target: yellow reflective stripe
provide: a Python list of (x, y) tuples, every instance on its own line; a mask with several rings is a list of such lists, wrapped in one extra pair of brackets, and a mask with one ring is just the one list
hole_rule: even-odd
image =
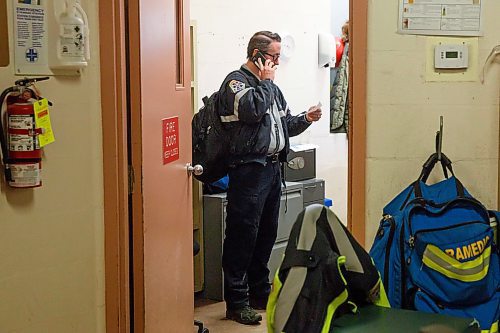
[[(333, 316), (337, 308), (346, 301), (348, 297), (348, 293), (347, 289), (343, 289), (345, 290), (331, 302), (328, 307), (326, 316), (323, 327), (321, 333), (330, 333), (330, 326), (333, 319)], [(339, 256), (337, 260), (338, 271), (342, 279), (345, 287), (347, 283), (341, 271), (341, 265), (344, 265), (346, 260), (345, 256)]]
[(279, 279), (279, 267), (276, 271), (273, 281), (272, 289), (270, 294), (266, 308), (267, 324), (268, 332), (274, 332), (274, 321), (275, 309), (277, 301), (278, 296), (283, 284)]
[(330, 331), (330, 326), (332, 322), (333, 318), (333, 316), (337, 308), (347, 300), (348, 296), (348, 293), (346, 288), (342, 293), (331, 302), (328, 307), (326, 316), (323, 327), (321, 333), (329, 333)]
[(345, 285), (347, 285), (347, 282), (344, 277), (342, 273), (341, 272), (341, 268), (340, 266), (345, 264), (346, 260), (346, 257), (344, 256), (339, 256), (337, 260), (338, 271), (341, 277), (344, 284)]
[[(470, 261), (465, 262), (461, 262), (452, 257), (444, 252), (439, 248), (429, 243), (426, 250), (428, 249), (435, 255), (439, 257), (453, 267), (463, 270), (467, 270), (475, 268), (481, 265), (485, 259), (490, 257), (491, 251), (491, 246), (486, 247), (481, 255), (475, 259)], [(425, 257), (425, 252), (424, 255)]]
[(484, 250), (482, 254), (475, 259), (467, 262), (462, 263), (448, 255), (432, 244), (428, 244), (423, 255), (423, 263), (427, 266), (450, 278), (451, 278), (465, 282), (472, 282), (481, 280), (486, 276), (488, 272), (491, 250), (491, 246), (489, 246)]

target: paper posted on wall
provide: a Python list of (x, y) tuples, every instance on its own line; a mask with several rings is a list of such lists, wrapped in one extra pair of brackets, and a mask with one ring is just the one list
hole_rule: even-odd
[(399, 0), (398, 33), (405, 34), (435, 35), (466, 36), (482, 36), (482, 0)]

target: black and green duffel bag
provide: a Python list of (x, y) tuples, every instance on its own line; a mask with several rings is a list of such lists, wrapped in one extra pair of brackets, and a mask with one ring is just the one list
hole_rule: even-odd
[(274, 278), (272, 291), (267, 306), (268, 333), (328, 333), (333, 319), (344, 313), (357, 311), (357, 306), (367, 302), (385, 306), (389, 306), (378, 272), (368, 254), (354, 238), (330, 209), (321, 205), (310, 205), (298, 217), (291, 231), (288, 243), (282, 263)]

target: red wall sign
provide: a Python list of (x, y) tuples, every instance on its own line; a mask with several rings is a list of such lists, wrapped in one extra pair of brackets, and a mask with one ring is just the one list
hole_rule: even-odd
[(179, 130), (178, 117), (172, 117), (170, 118), (162, 119), (162, 124), (163, 158), (163, 165), (179, 159)]

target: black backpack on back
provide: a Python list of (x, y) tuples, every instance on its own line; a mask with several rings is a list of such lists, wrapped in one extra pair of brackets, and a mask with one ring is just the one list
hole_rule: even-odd
[(211, 183), (218, 180), (223, 177), (228, 173), (228, 163), (230, 134), (228, 130), (224, 128), (220, 118), (218, 110), (219, 106), (219, 91), (213, 93), (210, 97), (205, 96), (203, 99), (204, 106), (193, 116), (192, 123), (192, 161), (193, 165), (201, 165), (204, 172), (200, 175), (194, 175), (197, 180), (206, 183)]

